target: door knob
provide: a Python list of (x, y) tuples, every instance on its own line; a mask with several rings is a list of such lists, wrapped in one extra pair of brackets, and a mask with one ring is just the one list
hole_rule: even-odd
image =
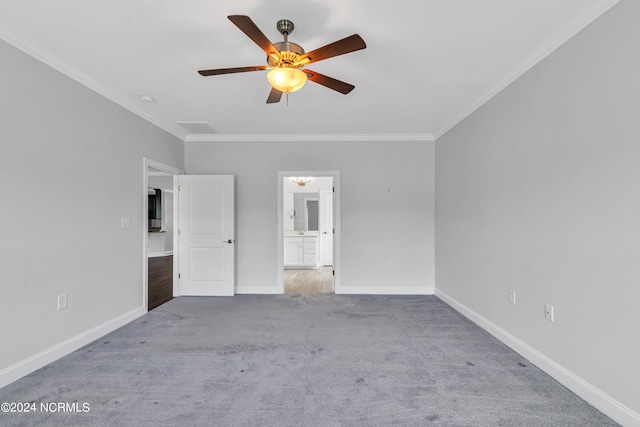
[(230, 244), (234, 242), (230, 239), (229, 239), (225, 241), (223, 241), (223, 243), (227, 243)]

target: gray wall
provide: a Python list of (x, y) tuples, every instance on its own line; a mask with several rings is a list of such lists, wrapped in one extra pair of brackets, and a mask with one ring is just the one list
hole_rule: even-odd
[[(237, 142), (186, 142), (186, 171), (191, 174), (224, 173), (236, 175), (237, 258), (238, 262), (237, 283), (239, 293), (245, 287), (262, 289), (266, 292), (277, 290), (277, 220), (277, 171), (340, 171), (341, 235), (341, 285), (364, 292), (423, 292), (434, 287), (433, 252), (433, 176), (434, 144), (429, 142)], [(389, 260), (394, 264), (392, 269), (386, 268)]]
[[(142, 306), (143, 223), (143, 156), (182, 168), (184, 160), (184, 143), (0, 40), (1, 73), (0, 88), (0, 170), (4, 197), (0, 213), (0, 263), (2, 296), (0, 300), (0, 323), (3, 327), (0, 356), (0, 371)], [(68, 293), (68, 309), (57, 311), (57, 295)], [(121, 229), (121, 217), (130, 217), (131, 228)]]
[[(624, 0), (436, 142), (436, 289), (467, 308), (532, 349), (582, 379), (635, 412), (640, 414), (640, 369), (636, 366), (640, 356), (640, 145), (640, 25), (640, 2)], [(555, 323), (544, 319), (544, 303), (555, 305)], [(508, 289), (517, 290), (517, 305), (508, 304)]]

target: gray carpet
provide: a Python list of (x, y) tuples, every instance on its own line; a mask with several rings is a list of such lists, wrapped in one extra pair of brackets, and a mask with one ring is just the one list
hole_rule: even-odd
[(75, 402), (79, 412), (0, 414), (0, 425), (105, 426), (367, 426), (609, 426), (615, 423), (432, 295), (421, 297), (389, 296), (345, 296), (326, 294), (318, 295), (241, 296), (214, 298), (179, 297), (120, 329), (0, 390), (0, 402)]

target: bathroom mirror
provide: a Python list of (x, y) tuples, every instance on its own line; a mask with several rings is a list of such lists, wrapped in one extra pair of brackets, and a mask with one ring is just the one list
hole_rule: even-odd
[(312, 231), (319, 231), (319, 210), (318, 208), (319, 202), (317, 198), (315, 199), (305, 199), (305, 229)]
[[(287, 222), (291, 220), (293, 221), (293, 229), (296, 231), (319, 231), (319, 193), (292, 193), (293, 203), (292, 210), (289, 202), (289, 208), (285, 208), (285, 213), (287, 214), (287, 218), (285, 218), (285, 229), (289, 229), (290, 225), (287, 227)], [(285, 202), (290, 197), (285, 194)]]

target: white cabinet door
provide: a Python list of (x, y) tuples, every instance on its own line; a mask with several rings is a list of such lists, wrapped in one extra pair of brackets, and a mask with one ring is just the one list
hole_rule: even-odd
[(284, 265), (287, 267), (312, 267), (316, 268), (318, 265), (318, 238), (314, 236), (302, 236), (298, 237), (284, 237)]
[(179, 189), (178, 203), (179, 249), (179, 294), (197, 296), (227, 296), (234, 295), (235, 286), (234, 269), (234, 177), (230, 175), (181, 175), (178, 177)]
[(303, 261), (303, 257), (302, 250), (303, 247), (302, 238), (292, 237), (285, 237), (284, 242), (284, 266), (297, 266), (302, 265)]

